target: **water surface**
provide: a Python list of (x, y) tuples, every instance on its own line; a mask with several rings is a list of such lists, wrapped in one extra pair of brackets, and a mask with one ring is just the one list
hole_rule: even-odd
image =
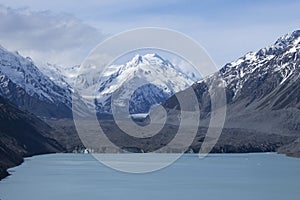
[[(300, 159), (290, 158), (283, 155), (265, 153), (263, 154), (211, 154), (204, 159), (200, 160), (197, 155), (189, 154), (185, 155), (172, 165), (159, 171), (145, 174), (129, 174), (116, 171), (105, 166), (96, 161), (91, 155), (85, 154), (53, 154), (38, 156), (27, 158), (22, 165), (8, 170), (12, 175), (1, 181), (0, 182), (0, 200), (20, 200), (24, 199), (37, 200), (99, 200), (122, 199), (126, 200), (181, 199), (203, 199), (207, 200), (212, 199), (245, 200), (249, 199), (277, 200), (289, 200), (293, 199), (298, 200), (300, 196)], [(167, 154), (161, 154), (161, 156), (170, 156)], [(117, 154), (111, 156), (122, 156)]]

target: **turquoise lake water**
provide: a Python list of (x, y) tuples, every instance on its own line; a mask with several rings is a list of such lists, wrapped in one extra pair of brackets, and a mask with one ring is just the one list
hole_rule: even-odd
[[(27, 158), (23, 164), (8, 171), (13, 174), (0, 182), (0, 200), (7, 200), (84, 200), (108, 200), (112, 199), (121, 200), (147, 200), (182, 199), (186, 200), (195, 199), (215, 200), (219, 199), (232, 200), (296, 200), (300, 199), (300, 159), (288, 157), (271, 153), (263, 153), (259, 154), (211, 154), (200, 160), (196, 154), (187, 154), (168, 167), (154, 172), (142, 174), (131, 174), (117, 171), (104, 166), (88, 154), (53, 154), (37, 156)], [(171, 154), (161, 154), (162, 158), (167, 158)], [(115, 154), (113, 159), (118, 159), (119, 154)]]

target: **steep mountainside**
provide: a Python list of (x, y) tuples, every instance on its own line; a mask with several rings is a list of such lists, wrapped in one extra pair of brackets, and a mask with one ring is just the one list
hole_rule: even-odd
[(65, 149), (54, 140), (50, 138), (50, 133), (53, 129), (36, 117), (28, 113), (21, 111), (13, 105), (6, 100), (0, 97), (0, 179), (7, 175), (5, 170), (10, 167), (20, 164), (23, 156), (29, 156), (39, 154), (54, 152), (61, 152)]
[[(296, 31), (280, 38), (271, 46), (260, 50), (256, 52), (251, 52), (231, 63), (226, 64), (220, 71), (196, 83), (192, 86), (197, 95), (200, 106), (202, 119), (201, 126), (207, 126), (211, 109), (211, 105), (209, 91), (210, 84), (214, 81), (223, 79), (226, 85), (227, 105), (227, 113), (224, 131), (219, 142), (214, 151), (224, 151), (224, 145), (232, 146), (230, 151), (235, 151), (239, 147), (247, 145), (252, 147), (255, 146), (259, 149), (266, 145), (275, 145), (273, 150), (299, 137), (300, 137), (300, 51), (300, 31)], [(165, 106), (171, 108), (175, 108), (177, 104), (175, 96), (165, 102)], [(300, 147), (294, 149), (295, 154), (300, 153)], [(275, 137), (289, 137), (280, 139)], [(199, 146), (199, 144), (194, 145)]]
[(248, 97), (251, 97), (248, 105), (255, 102), (260, 103), (259, 107), (262, 108), (278, 109), (291, 107), (300, 109), (299, 98), (300, 91), (297, 83), (299, 83), (300, 61), (299, 55), (300, 53), (300, 31), (296, 31), (291, 34), (285, 36), (278, 39), (274, 45), (262, 49), (257, 52), (249, 53), (236, 61), (225, 65), (220, 71), (219, 75), (225, 80), (228, 89), (232, 92), (230, 101), (235, 102)]
[(48, 77), (43, 74), (33, 63), (30, 58), (25, 58), (16, 53), (9, 52), (0, 46), (0, 95), (6, 98), (23, 110), (26, 110), (38, 116), (45, 117), (71, 117), (71, 92), (69, 88), (62, 87), (56, 84)]

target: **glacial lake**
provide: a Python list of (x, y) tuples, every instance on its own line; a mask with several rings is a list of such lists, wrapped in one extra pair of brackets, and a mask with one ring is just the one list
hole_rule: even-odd
[[(53, 154), (37, 156), (27, 158), (23, 164), (8, 171), (13, 174), (0, 182), (0, 200), (7, 200), (97, 200), (155, 200), (179, 199), (189, 200), (194, 199), (217, 200), (298, 200), (300, 196), (300, 159), (288, 157), (272, 153), (259, 153), (255, 154), (211, 154), (200, 160), (196, 154), (186, 154), (170, 166), (158, 171), (144, 174), (131, 174), (117, 171), (103, 165), (88, 154)], [(170, 154), (161, 154), (162, 157), (168, 157)], [(117, 154), (112, 156), (121, 156)]]

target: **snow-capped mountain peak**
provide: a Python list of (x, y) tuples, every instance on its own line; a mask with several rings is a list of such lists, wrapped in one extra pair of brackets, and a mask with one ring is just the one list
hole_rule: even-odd
[(137, 54), (134, 56), (132, 60), (127, 63), (126, 62), (126, 66), (136, 66), (142, 63), (152, 65), (161, 66), (161, 65), (173, 67), (174, 69), (174, 66), (169, 61), (162, 58), (162, 57), (155, 53), (151, 54), (149, 54), (141, 55)]
[[(114, 65), (109, 67), (108, 71), (113, 71), (112, 68), (116, 68), (120, 69), (120, 72), (127, 70), (130, 68), (145, 68), (149, 66), (154, 66), (156, 67), (165, 69), (166, 67), (176, 69), (175, 68), (173, 65), (170, 61), (163, 59), (162, 57), (155, 53), (151, 54), (149, 54), (141, 55), (137, 54), (129, 61), (123, 65)], [(180, 71), (179, 67), (178, 69), (175, 70), (179, 70)]]
[[(149, 108), (154, 105), (162, 102), (175, 93), (185, 89), (190, 86), (193, 82), (192, 78), (190, 77), (179, 68), (175, 66), (170, 62), (157, 54), (147, 54), (143, 55), (135, 55), (131, 60), (124, 64), (120, 65), (113, 65), (109, 67), (103, 72), (101, 77), (97, 83), (97, 87), (93, 85), (90, 86), (91, 88), (99, 88), (98, 101), (100, 112), (110, 112), (110, 99), (111, 95), (125, 85), (127, 90), (135, 88), (136, 84), (127, 84), (130, 83), (145, 83), (144, 86), (140, 87), (133, 95), (131, 99), (132, 105), (136, 104), (135, 108), (131, 109), (132, 113), (148, 112)], [(142, 104), (146, 104), (143, 108)]]
[[(165, 60), (156, 54), (147, 54), (143, 56), (139, 55), (134, 56), (132, 60), (122, 65), (114, 66), (108, 67), (108, 71), (114, 73), (103, 73), (104, 75), (100, 80), (100, 89), (99, 91), (103, 94), (107, 94), (112, 92), (116, 89), (120, 87), (123, 83), (131, 79), (136, 78), (140, 78), (159, 85), (164, 86), (168, 85), (165, 90), (170, 93), (178, 92), (184, 88), (189, 86), (192, 82), (188, 76), (179, 69), (174, 67), (169, 61)], [(166, 84), (165, 81), (169, 81), (170, 84)], [(111, 86), (114, 85), (114, 87)]]

